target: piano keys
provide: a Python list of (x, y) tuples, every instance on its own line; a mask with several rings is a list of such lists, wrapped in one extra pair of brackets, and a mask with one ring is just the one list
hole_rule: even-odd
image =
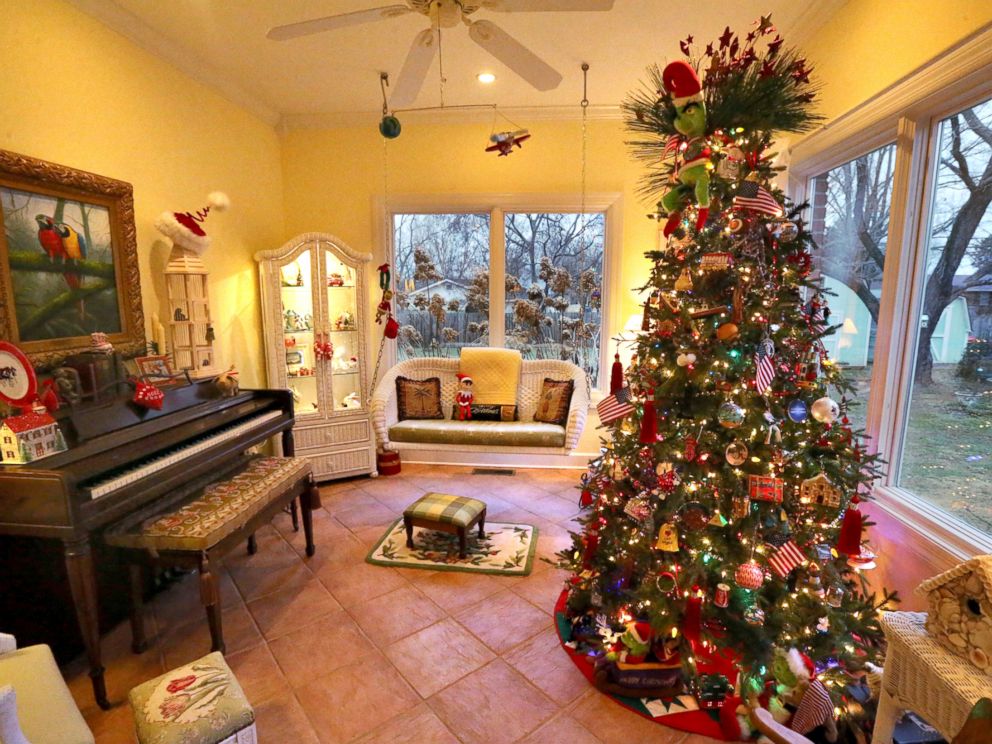
[(244, 451), (280, 433), (284, 454), (293, 455), (293, 402), (289, 390), (244, 390), (234, 397), (219, 399), (209, 382), (164, 391), (166, 396), (162, 411), (137, 408), (126, 394), (107, 403), (74, 410), (60, 421), (69, 448), (64, 452), (24, 465), (0, 465), (0, 535), (21, 535), (60, 540), (78, 623), (88, 657), (95, 696), (100, 707), (109, 708), (101, 663), (96, 584), (91, 543), (103, 528), (150, 504), (173, 504), (192, 497), (201, 480), (241, 456)]

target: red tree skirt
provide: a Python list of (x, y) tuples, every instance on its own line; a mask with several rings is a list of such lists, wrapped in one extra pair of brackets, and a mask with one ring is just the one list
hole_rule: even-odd
[[(661, 725), (722, 740), (726, 740), (721, 731), (718, 721), (718, 709), (708, 711), (698, 708), (694, 696), (686, 694), (668, 701), (658, 701), (653, 712), (638, 698), (607, 695), (622, 706)], [(555, 622), (558, 636), (564, 650), (583, 675), (592, 683), (594, 670), (591, 658), (564, 645), (570, 634), (571, 626), (565, 614), (565, 609), (568, 591), (564, 589), (555, 605)], [(712, 671), (727, 674), (726, 664), (714, 664), (711, 669), (706, 669), (704, 664), (700, 663), (699, 668), (702, 672)]]

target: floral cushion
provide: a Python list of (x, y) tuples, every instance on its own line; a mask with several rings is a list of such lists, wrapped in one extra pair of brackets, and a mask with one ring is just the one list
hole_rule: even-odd
[(211, 547), (239, 528), (312, 470), (308, 460), (301, 458), (260, 457), (252, 460), (246, 468), (229, 479), (208, 485), (202, 495), (177, 510), (153, 517), (138, 525), (123, 525), (106, 533), (107, 542), (117, 546), (161, 550), (197, 550)]
[(254, 712), (236, 679), (220, 653), (215, 652), (132, 689), (128, 697), (133, 711), (139, 744), (256, 744)]

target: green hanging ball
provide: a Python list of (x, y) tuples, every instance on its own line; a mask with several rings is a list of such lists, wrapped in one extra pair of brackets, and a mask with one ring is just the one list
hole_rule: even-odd
[(388, 139), (395, 139), (401, 134), (401, 123), (394, 115), (385, 115), (381, 120), (379, 124), (379, 130), (382, 136)]

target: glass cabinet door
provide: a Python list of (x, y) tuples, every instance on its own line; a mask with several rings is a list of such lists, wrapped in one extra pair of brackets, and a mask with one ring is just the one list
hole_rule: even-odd
[(325, 338), (319, 339), (329, 341), (334, 349), (329, 364), (330, 393), (333, 411), (357, 410), (364, 407), (361, 392), (361, 366), (364, 361), (359, 359), (361, 351), (359, 340), (359, 319), (357, 295), (357, 273), (355, 269), (347, 265), (330, 251), (325, 251), (323, 279), (326, 285), (327, 326), (323, 330)]
[(314, 276), (313, 251), (309, 249), (302, 252), (299, 256), (280, 267), (280, 289), (285, 372), (288, 388), (293, 393), (296, 416), (313, 416), (320, 414), (320, 400), (318, 384), (318, 372), (314, 350), (315, 330)]

